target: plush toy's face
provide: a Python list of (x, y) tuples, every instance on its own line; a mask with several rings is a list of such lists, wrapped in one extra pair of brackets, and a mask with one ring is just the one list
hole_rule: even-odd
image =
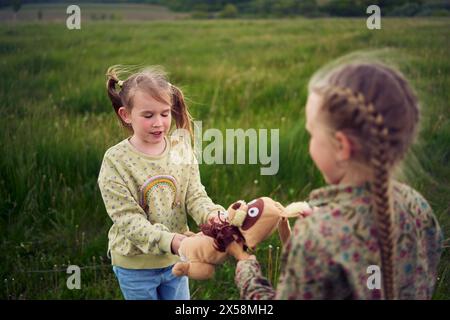
[(188, 262), (180, 262), (176, 263), (172, 271), (176, 276), (187, 275), (193, 279), (201, 280), (211, 278), (214, 273), (214, 266), (223, 262), (227, 254), (226, 248), (234, 241), (240, 242), (244, 242), (247, 247), (254, 249), (257, 245), (268, 237), (274, 232), (282, 218), (298, 217), (303, 212), (312, 211), (307, 203), (303, 202), (294, 203), (285, 208), (279, 203), (267, 197), (263, 197), (252, 201), (247, 204), (243, 201), (236, 202), (231, 205), (226, 212), (219, 212), (218, 221), (213, 221), (201, 225), (201, 232), (182, 241), (179, 249), (180, 257), (185, 257)]
[(248, 208), (247, 209), (247, 214), (241, 228), (244, 231), (249, 229), (256, 224), (256, 223), (261, 216), (263, 212), (264, 208), (264, 201), (260, 198), (255, 200), (254, 200), (247, 204)]
[(253, 248), (259, 243), (268, 237), (277, 227), (282, 216), (283, 208), (280, 204), (267, 197), (263, 197), (252, 201), (246, 205), (243, 201), (234, 203), (228, 210), (228, 218), (231, 223), (239, 227), (248, 247)]

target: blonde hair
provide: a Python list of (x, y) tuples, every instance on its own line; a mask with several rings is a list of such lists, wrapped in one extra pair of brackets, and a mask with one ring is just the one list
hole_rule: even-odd
[[(119, 108), (123, 106), (131, 110), (133, 107), (133, 99), (135, 94), (138, 90), (148, 93), (157, 101), (171, 105), (171, 113), (177, 128), (189, 130), (191, 137), (193, 133), (192, 126), (192, 118), (188, 110), (182, 91), (178, 88), (168, 82), (166, 73), (160, 66), (152, 66), (141, 69), (136, 72), (132, 72), (133, 68), (117, 65), (115, 65), (108, 68), (106, 73), (107, 79), (106, 84), (107, 92), (115, 112), (123, 126), (132, 132), (132, 128), (124, 122), (118, 113)], [(132, 73), (125, 79), (120, 81), (119, 76)]]
[(319, 94), (322, 99), (319, 115), (324, 122), (332, 131), (341, 131), (348, 137), (354, 148), (352, 152), (352, 159), (367, 166), (373, 170), (373, 179), (371, 183), (372, 201), (375, 211), (375, 218), (378, 229), (378, 240), (381, 252), (382, 271), (385, 299), (395, 299), (395, 288), (393, 258), (394, 245), (392, 231), (392, 216), (389, 191), (389, 182), (391, 174), (394, 168), (405, 156), (416, 135), (419, 119), (419, 107), (417, 97), (401, 73), (393, 68), (378, 62), (357, 62), (341, 64), (325, 72), (321, 70), (312, 78), (309, 84), (309, 91)]

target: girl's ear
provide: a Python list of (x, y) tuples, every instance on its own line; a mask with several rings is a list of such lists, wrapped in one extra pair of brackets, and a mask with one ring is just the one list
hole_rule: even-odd
[(349, 160), (351, 156), (353, 147), (351, 141), (347, 135), (341, 131), (337, 131), (335, 134), (335, 137), (337, 141), (337, 160), (342, 161)]
[(129, 114), (128, 109), (125, 107), (123, 106), (118, 109), (118, 113), (121, 118), (123, 121), (125, 123), (130, 125), (131, 123), (131, 118)]

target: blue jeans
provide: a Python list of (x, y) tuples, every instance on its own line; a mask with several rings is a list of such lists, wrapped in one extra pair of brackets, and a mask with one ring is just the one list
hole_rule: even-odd
[(188, 276), (177, 277), (172, 274), (172, 266), (164, 268), (152, 269), (128, 269), (116, 266), (113, 266), (113, 270), (117, 278), (123, 295), (126, 300), (189, 300), (190, 296), (188, 280)]

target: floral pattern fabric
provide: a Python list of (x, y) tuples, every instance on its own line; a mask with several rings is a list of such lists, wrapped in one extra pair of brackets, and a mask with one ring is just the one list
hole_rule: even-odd
[[(310, 195), (310, 205), (314, 207), (313, 214), (303, 219), (297, 219), (290, 239), (283, 249), (281, 264), (282, 268), (276, 291), (262, 275), (260, 264), (255, 260), (247, 260), (239, 261), (236, 268), (235, 281), (242, 299), (383, 299), (382, 280), (380, 290), (368, 284), (373, 273), (373, 266), (379, 267), (382, 274), (380, 251), (377, 236), (377, 229), (371, 200), (370, 183), (359, 186), (329, 186), (313, 191)], [(440, 227), (427, 201), (414, 189), (398, 182), (393, 182), (391, 190), (393, 220), (394, 258), (394, 286), (396, 299), (430, 299), (435, 285), (443, 238)]]

